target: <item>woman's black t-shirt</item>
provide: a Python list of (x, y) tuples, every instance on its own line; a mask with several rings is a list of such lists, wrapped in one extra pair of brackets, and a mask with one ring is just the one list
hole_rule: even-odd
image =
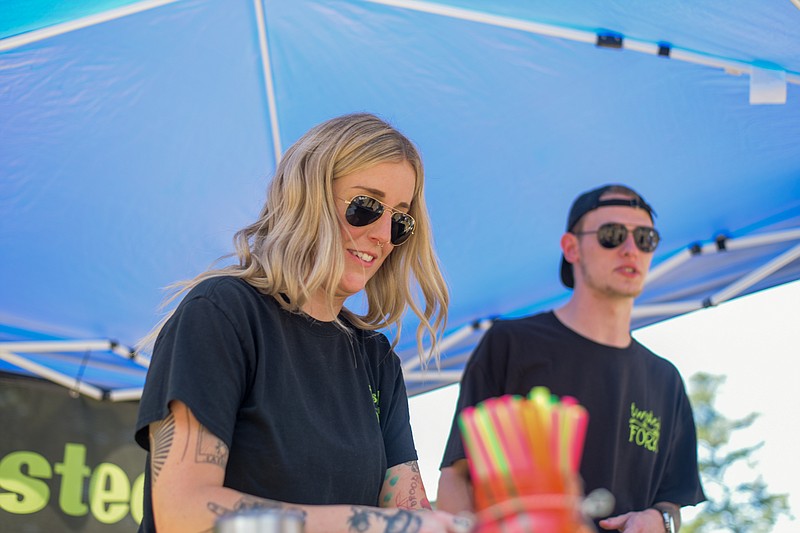
[[(417, 459), (410, 426), (406, 392), (400, 362), (383, 334), (350, 327), (351, 335), (335, 325), (283, 310), (275, 299), (234, 277), (217, 277), (203, 282), (188, 293), (157, 339), (140, 406), (135, 440), (148, 450), (148, 424), (166, 418), (170, 400), (180, 400), (188, 406), (200, 423), (230, 447), (224, 485), (254, 496), (300, 504), (357, 504), (377, 506), (386, 468)], [(144, 518), (140, 531), (153, 531), (148, 454), (145, 485)]]

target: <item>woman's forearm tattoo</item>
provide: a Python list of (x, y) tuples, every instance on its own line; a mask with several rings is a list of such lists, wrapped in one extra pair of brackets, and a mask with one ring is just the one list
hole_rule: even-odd
[(230, 514), (255, 510), (270, 510), (274, 509), (283, 510), (289, 510), (301, 514), (304, 520), (306, 516), (305, 511), (297, 507), (277, 501), (249, 496), (244, 496), (234, 504), (233, 508), (225, 506), (216, 502), (208, 502), (207, 509), (218, 517)]
[(388, 486), (383, 496), (382, 505), (385, 506), (392, 502), (394, 507), (402, 509), (433, 509), (424, 494), (423, 485), (419, 467), (417, 461), (408, 461), (402, 465), (408, 467), (414, 474), (407, 482), (408, 491), (403, 491), (393, 492), (389, 487), (394, 488), (400, 478), (395, 469), (388, 469), (383, 483), (388, 482)]
[(412, 511), (400, 510), (394, 514), (388, 515), (387, 513), (367, 508), (352, 507), (353, 514), (348, 520), (349, 529), (358, 533), (363, 533), (369, 530), (373, 523), (373, 520), (386, 522), (385, 533), (417, 533), (421, 530), (422, 519)]
[(218, 516), (245, 511), (263, 509), (281, 509), (287, 507), (280, 502), (248, 496), (244, 496), (234, 504), (235, 505), (231, 508), (215, 502), (209, 502), (206, 507), (213, 513)]

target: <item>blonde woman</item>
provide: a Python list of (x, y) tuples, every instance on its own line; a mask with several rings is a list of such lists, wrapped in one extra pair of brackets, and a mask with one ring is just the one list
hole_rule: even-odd
[[(418, 344), (427, 336), (434, 347), (445, 326), (448, 293), (437, 263), (423, 195), (424, 176), (420, 157), (412, 142), (374, 114), (355, 114), (335, 118), (311, 129), (286, 152), (276, 171), (258, 221), (235, 234), (237, 264), (203, 273), (192, 280), (178, 284), (181, 303), (141, 344), (146, 347), (156, 339), (140, 408), (135, 439), (148, 451), (144, 517), (140, 532), (209, 531), (221, 515), (253, 508), (285, 508), (305, 514), (306, 532), (327, 531), (447, 532), (468, 530), (468, 521), (430, 508), (417, 464), (400, 362), (387, 338), (376, 329), (398, 328), (408, 307), (419, 317)], [(368, 307), (363, 317), (344, 308), (345, 299), (364, 290)]]

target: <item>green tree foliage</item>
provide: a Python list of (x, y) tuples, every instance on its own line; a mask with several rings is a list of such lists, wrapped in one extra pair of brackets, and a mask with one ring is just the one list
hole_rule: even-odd
[(731, 467), (744, 463), (752, 468), (755, 463), (751, 455), (763, 446), (763, 442), (747, 447), (731, 449), (729, 442), (732, 433), (751, 426), (759, 415), (754, 412), (741, 419), (731, 420), (722, 415), (714, 406), (718, 388), (725, 380), (724, 376), (716, 376), (704, 373), (697, 373), (690, 378), (690, 396), (698, 432), (698, 450), (700, 474), (708, 500), (702, 506), (702, 511), (692, 520), (681, 527), (681, 533), (703, 533), (720, 532), (743, 533), (768, 533), (781, 515), (791, 516), (786, 494), (770, 494), (760, 474), (751, 480), (732, 484), (725, 476)]

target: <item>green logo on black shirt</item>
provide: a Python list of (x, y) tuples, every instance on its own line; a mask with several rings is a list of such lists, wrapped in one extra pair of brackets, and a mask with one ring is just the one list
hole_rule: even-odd
[(380, 422), (380, 391), (373, 392), (371, 385), (369, 387), (373, 402), (374, 409), (377, 417)]
[(630, 431), (629, 441), (643, 447), (652, 452), (657, 453), (660, 435), (661, 419), (653, 415), (653, 411), (646, 411), (637, 408), (635, 403), (631, 403), (631, 416), (629, 421)]

